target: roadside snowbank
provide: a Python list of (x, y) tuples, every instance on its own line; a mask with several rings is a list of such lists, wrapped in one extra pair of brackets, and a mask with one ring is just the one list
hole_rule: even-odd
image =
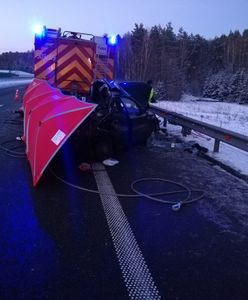
[(0, 70), (0, 73), (5, 73), (7, 74), (11, 72), (13, 74), (20, 77), (27, 77), (31, 78), (35, 76), (31, 73), (26, 72), (17, 70), (11, 70), (13, 71), (5, 70)]
[[(161, 101), (155, 105), (161, 108), (181, 114), (189, 117), (195, 119), (242, 134), (248, 136), (248, 106), (231, 103), (215, 102), (213, 100), (202, 102), (197, 101), (198, 97), (189, 96), (182, 99), (184, 100), (179, 102), (169, 101)], [(194, 131), (186, 137), (181, 136), (181, 126), (177, 126), (168, 124), (168, 132), (173, 135), (177, 135), (186, 141), (193, 141), (209, 149), (208, 155), (230, 167), (244, 175), (248, 175), (248, 152), (240, 150), (225, 143), (221, 143), (219, 153), (214, 153), (213, 151), (214, 139)]]
[(244, 135), (248, 136), (248, 105), (241, 105), (233, 103), (229, 103), (206, 101), (195, 101), (193, 97), (191, 101), (161, 101), (156, 104), (158, 107), (181, 114), (188, 117), (210, 124), (233, 131)]
[(181, 126), (177, 126), (169, 124), (167, 125), (168, 133), (173, 135), (178, 136), (185, 141), (194, 141), (200, 145), (208, 149), (207, 155), (223, 163), (224, 164), (229, 166), (240, 173), (248, 176), (248, 152), (239, 149), (225, 143), (220, 143), (220, 148), (218, 153), (213, 152), (214, 143), (214, 139), (192, 130), (192, 133), (186, 137), (181, 136)]
[(15, 86), (29, 84), (33, 79), (31, 78), (29, 79), (1, 79), (0, 82), (0, 89), (3, 88), (5, 88)]

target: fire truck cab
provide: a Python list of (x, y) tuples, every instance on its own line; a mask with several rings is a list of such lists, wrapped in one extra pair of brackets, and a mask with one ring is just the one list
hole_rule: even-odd
[(89, 94), (91, 85), (95, 80), (103, 78), (110, 80), (114, 78), (116, 51), (116, 37), (105, 35), (101, 37), (86, 33), (67, 31), (62, 32), (60, 28), (58, 30), (54, 29), (49, 29), (44, 26), (39, 32), (35, 34), (34, 70), (35, 78), (47, 80), (51, 85), (60, 89), (64, 92), (68, 92), (72, 94), (83, 95), (85, 96)]

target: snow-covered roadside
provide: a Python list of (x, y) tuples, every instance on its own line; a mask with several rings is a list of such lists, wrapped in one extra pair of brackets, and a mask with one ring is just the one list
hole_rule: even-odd
[(34, 74), (22, 71), (16, 70), (10, 70), (12, 71), (6, 70), (0, 70), (0, 73), (6, 73), (6, 74), (10, 73), (22, 78), (24, 77), (33, 78), (34, 76)]
[(0, 79), (0, 89), (3, 88), (5, 88), (15, 86), (21, 85), (28, 84), (34, 79), (31, 78), (29, 79), (12, 79), (14, 80), (10, 79)]
[[(212, 101), (196, 101), (196, 98), (191, 96), (187, 98), (187, 102), (184, 97), (182, 101), (161, 101), (156, 104), (156, 106), (184, 115), (197, 120), (223, 128), (242, 134), (248, 136), (248, 105), (241, 105), (233, 103), (227, 103)], [(191, 101), (188, 100), (191, 99)]]
[[(220, 127), (236, 132), (240, 133), (247, 136), (248, 134), (248, 105), (243, 105), (211, 101), (199, 102), (193, 97), (189, 98), (183, 99), (184, 101), (177, 102), (169, 101), (160, 101), (156, 106), (179, 113), (186, 116)], [(179, 135), (186, 141), (194, 141), (202, 146), (208, 148), (208, 155), (230, 167), (244, 175), (248, 175), (248, 152), (240, 150), (225, 143), (221, 143), (219, 153), (214, 153), (213, 151), (214, 139), (194, 131), (186, 137), (182, 137), (181, 132), (181, 126), (177, 126), (168, 124), (167, 127), (169, 133), (173, 135)]]
[(207, 155), (229, 166), (240, 173), (248, 176), (248, 152), (239, 149), (231, 146), (225, 143), (220, 143), (220, 148), (218, 153), (213, 152), (214, 143), (214, 139), (194, 131), (186, 137), (181, 136), (181, 126), (177, 126), (169, 124), (168, 123), (167, 128), (169, 134), (177, 136), (186, 141), (194, 141), (200, 145), (208, 149)]

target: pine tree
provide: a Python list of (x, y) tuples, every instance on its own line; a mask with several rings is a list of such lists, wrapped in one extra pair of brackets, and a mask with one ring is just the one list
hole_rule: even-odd
[(144, 72), (146, 68), (147, 60), (148, 36), (148, 32), (144, 27), (142, 23), (138, 24), (136, 23), (131, 35), (131, 43), (133, 55), (132, 59), (133, 59), (134, 76), (136, 80), (143, 80), (144, 78)]

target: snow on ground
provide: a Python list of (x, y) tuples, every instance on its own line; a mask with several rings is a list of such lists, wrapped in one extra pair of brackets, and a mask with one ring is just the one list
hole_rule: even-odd
[[(171, 101), (161, 101), (154, 105), (167, 110), (176, 112), (189, 117), (195, 119), (242, 134), (248, 137), (248, 106), (231, 103), (216, 102), (216, 100), (210, 99), (204, 99), (208, 101), (201, 101), (204, 100), (196, 97), (184, 95), (183, 100), (179, 102)], [(214, 153), (213, 151), (214, 139), (194, 131), (186, 137), (182, 137), (181, 132), (181, 126), (177, 126), (168, 124), (167, 128), (169, 133), (173, 135), (180, 135), (184, 140), (189, 141), (193, 140), (199, 144), (209, 149), (208, 155), (220, 161), (238, 171), (242, 174), (248, 175), (248, 152), (236, 148), (221, 142), (219, 153)]]
[(180, 101), (187, 102), (203, 101), (218, 102), (218, 100), (210, 98), (197, 97), (192, 95), (184, 94), (183, 94), (180, 100)]
[[(183, 97), (183, 101), (175, 102), (177, 101), (161, 101), (156, 104), (156, 106), (172, 111), (197, 120), (223, 128), (242, 134), (248, 136), (248, 105), (242, 105), (231, 103), (216, 102), (216, 100), (211, 99), (211, 101), (196, 101), (200, 98), (192, 97)], [(191, 101), (188, 100), (191, 99)]]
[(15, 86), (29, 84), (33, 79), (31, 78), (29, 79), (0, 79), (0, 89), (3, 88)]
[[(27, 77), (31, 78), (35, 76), (31, 73), (26, 72), (17, 70), (12, 70), (11, 69), (11, 73), (16, 75), (20, 77)], [(0, 70), (0, 73), (9, 73), (10, 71), (8, 70)]]
[(177, 126), (169, 124), (168, 123), (167, 128), (169, 133), (176, 136), (180, 136), (183, 140), (188, 141), (194, 141), (200, 145), (208, 149), (208, 155), (213, 158), (229, 166), (235, 170), (241, 173), (241, 174), (248, 175), (248, 152), (239, 149), (225, 143), (220, 143), (220, 148), (218, 153), (213, 152), (214, 143), (214, 139), (192, 130), (192, 133), (186, 137), (181, 136), (181, 126)]
[(14, 73), (20, 77), (30, 77), (28, 78), (32, 77), (30, 78), (34, 77), (34, 74), (22, 71), (14, 71)]

